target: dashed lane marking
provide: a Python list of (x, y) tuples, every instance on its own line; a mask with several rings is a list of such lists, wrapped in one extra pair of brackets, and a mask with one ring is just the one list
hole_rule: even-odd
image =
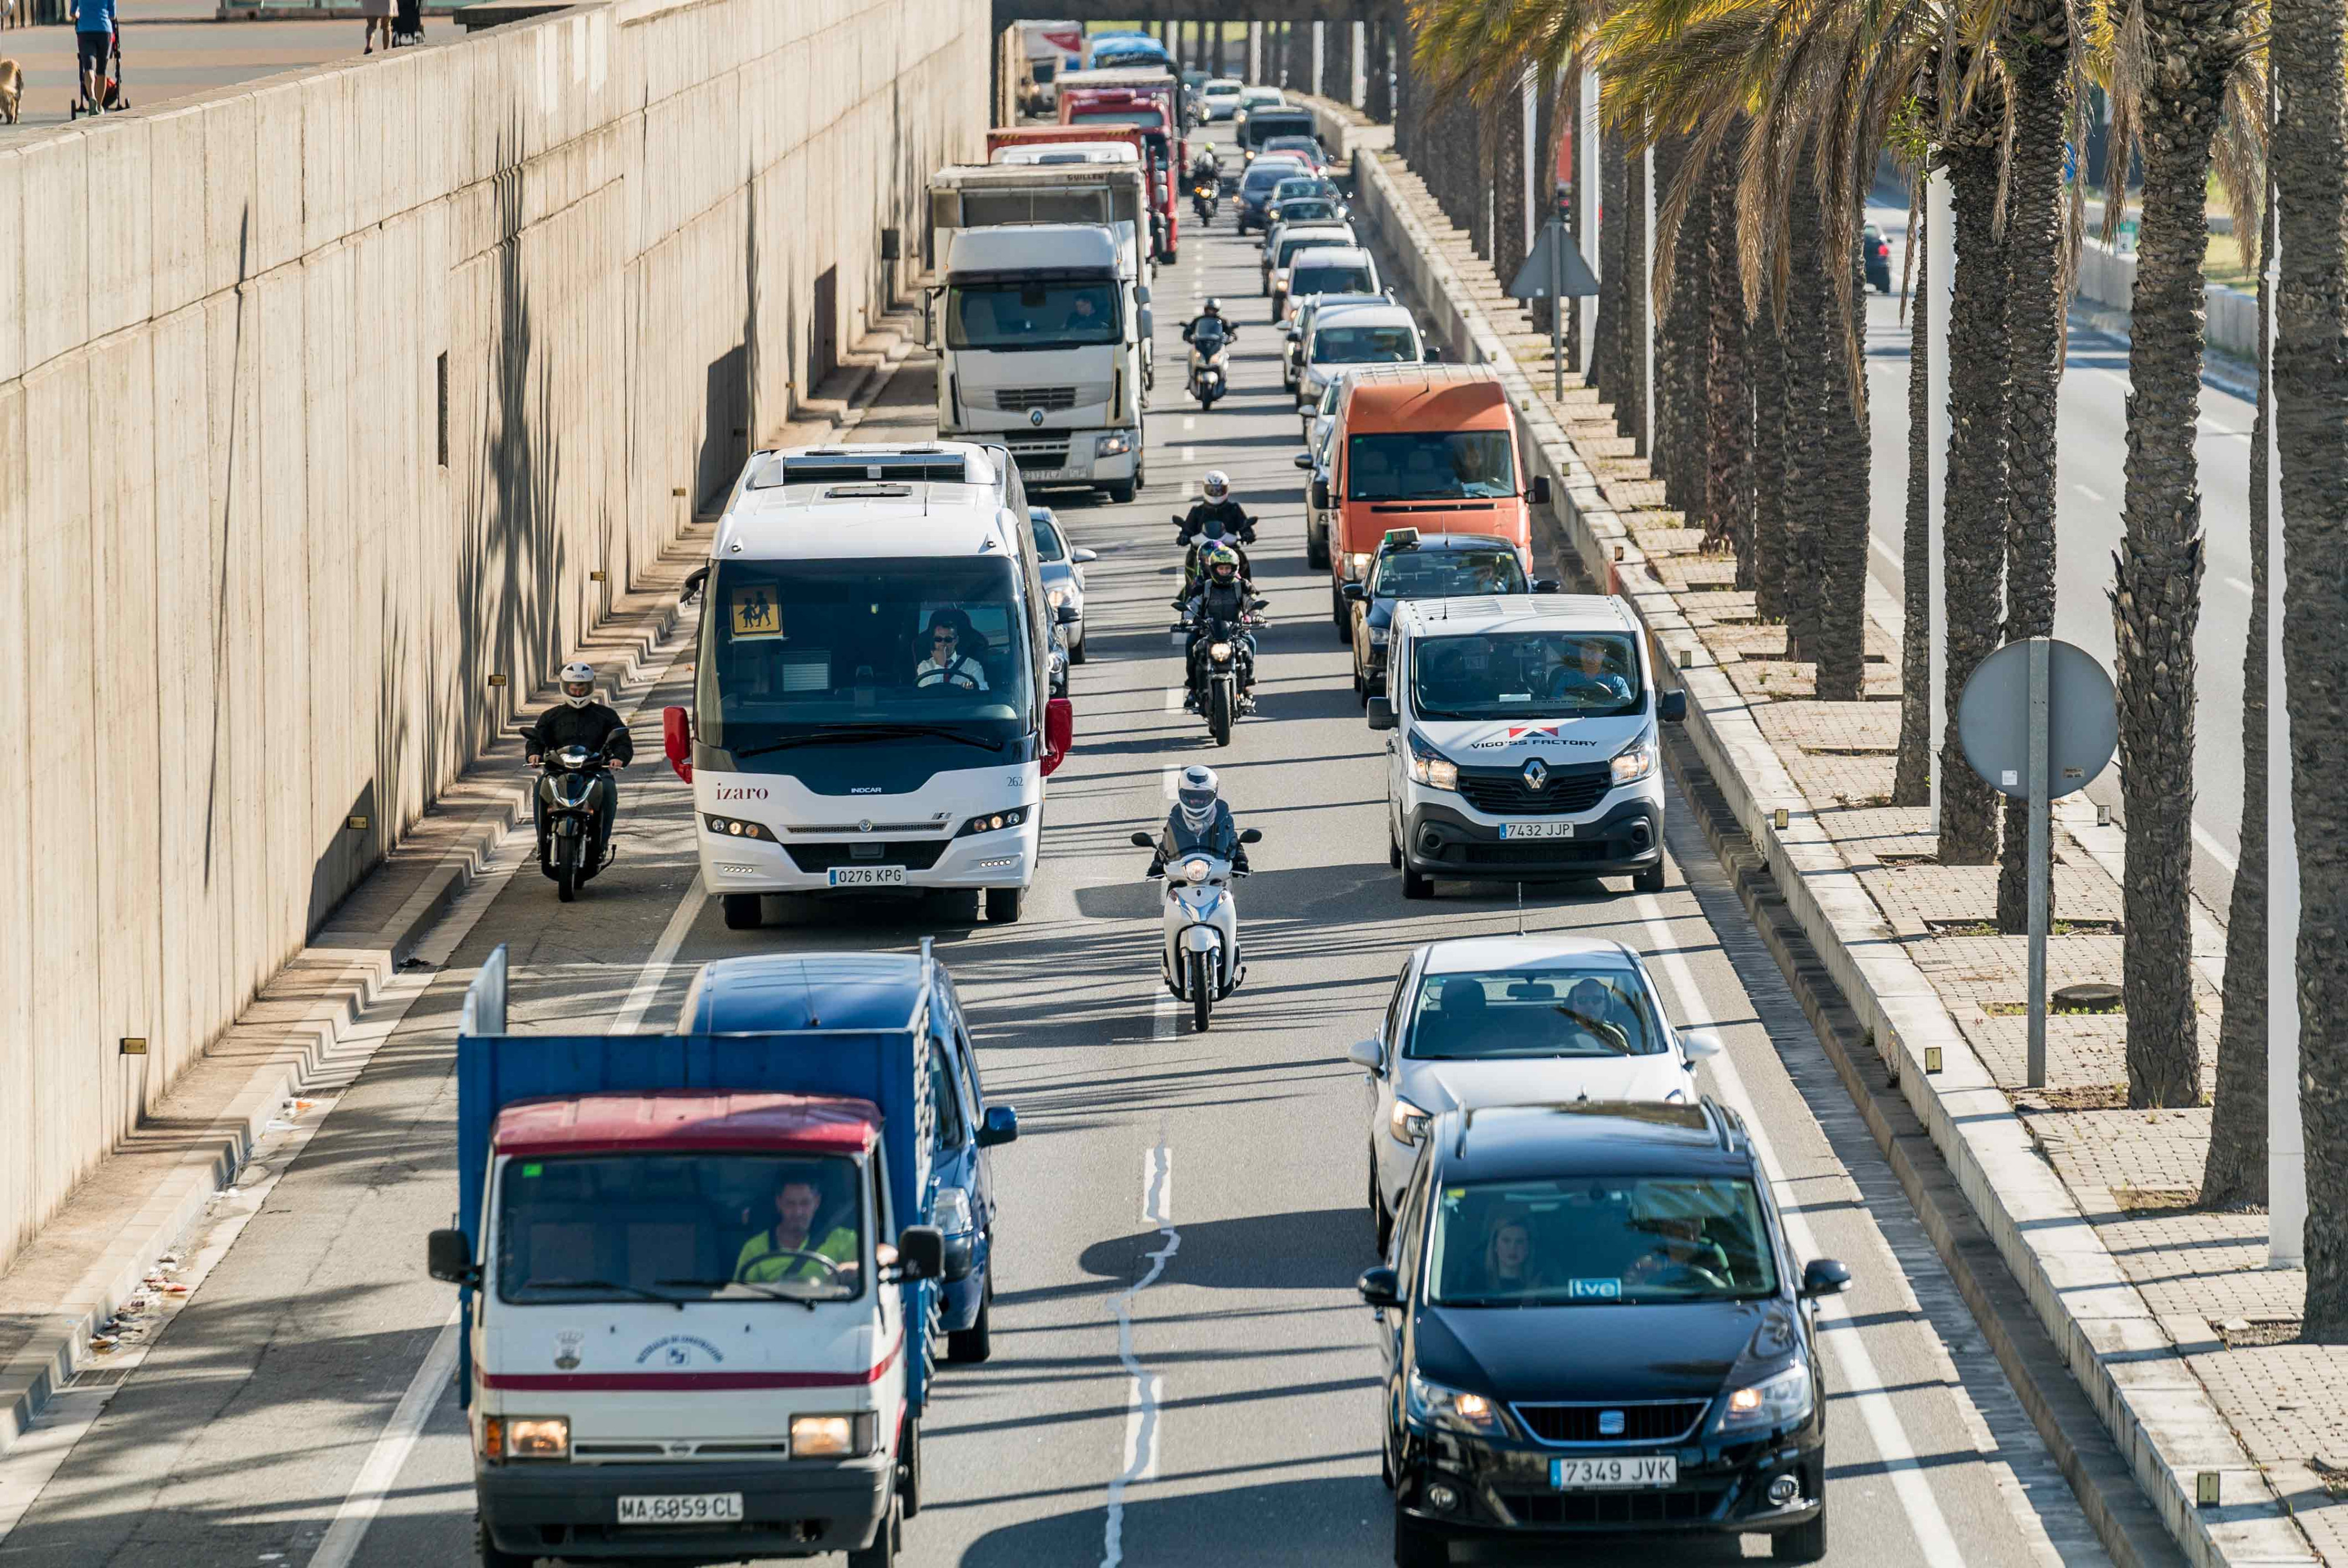
[(1180, 1246), (1180, 1234), (1170, 1221), (1171, 1148), (1160, 1143), (1146, 1159), (1143, 1176), (1143, 1222), (1160, 1235), (1164, 1245), (1146, 1255), (1150, 1266), (1134, 1285), (1116, 1298), (1119, 1358), (1129, 1379), (1125, 1467), (1107, 1487), (1102, 1568), (1119, 1568), (1123, 1562), (1124, 1499), (1127, 1488), (1157, 1473), (1162, 1380), (1145, 1370), (1135, 1351), (1131, 1313), (1138, 1296), (1156, 1283)]

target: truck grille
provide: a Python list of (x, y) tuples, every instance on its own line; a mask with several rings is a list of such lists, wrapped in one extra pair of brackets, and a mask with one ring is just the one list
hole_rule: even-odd
[(1014, 461), (1024, 468), (1060, 469), (1067, 466), (1068, 446), (1065, 440), (1055, 444), (1018, 441), (1009, 443)]
[(1541, 790), (1528, 788), (1520, 770), (1461, 770), (1457, 786), (1462, 795), (1480, 812), (1500, 815), (1557, 815), (1576, 814), (1592, 809), (1611, 789), (1611, 763), (1552, 767)]
[(836, 867), (867, 865), (901, 866), (909, 870), (926, 870), (933, 867), (949, 841), (939, 839), (921, 841), (864, 841), (786, 845), (786, 851), (800, 872), (826, 872)]
[[(1547, 1443), (1604, 1443), (1611, 1444), (1668, 1443), (1681, 1439), (1692, 1430), (1706, 1407), (1701, 1400), (1640, 1404), (1518, 1404), (1511, 1408), (1536, 1438)], [(1611, 1412), (1622, 1418), (1620, 1430), (1601, 1431), (1601, 1414)]]
[(1020, 412), (1040, 409), (1049, 412), (1069, 410), (1076, 405), (1076, 388), (1070, 386), (1056, 387), (996, 388), (994, 393), (996, 407), (1001, 411)]

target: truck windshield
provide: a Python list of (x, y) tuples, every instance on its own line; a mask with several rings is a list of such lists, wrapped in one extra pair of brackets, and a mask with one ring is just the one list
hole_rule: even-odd
[(908, 727), (993, 751), (1024, 735), (1034, 726), (1030, 647), (1013, 561), (995, 556), (844, 560), (722, 561), (713, 574), (698, 654), (695, 722), (700, 741), (743, 756), (804, 743), (903, 736)]
[(1768, 1295), (1777, 1286), (1772, 1250), (1754, 1184), (1740, 1178), (1681, 1178), (1626, 1175), (1473, 1184), (1443, 1187), (1426, 1256), (1431, 1297), (1444, 1306), (1527, 1307), (1720, 1300)]
[(864, 1184), (856, 1163), (845, 1157), (794, 1157), (711, 1151), (686, 1155), (622, 1153), (507, 1160), (500, 1174), (496, 1264), (499, 1299), (520, 1306), (633, 1299), (816, 1302), (855, 1298), (863, 1293)]
[(1118, 220), (1132, 220), (1132, 211), (1117, 211), (1110, 188), (1100, 184), (1075, 189), (1055, 189), (1040, 185), (1035, 188), (963, 191), (962, 226), (974, 228), (1028, 223), (1067, 223), (1107, 224)]
[(1434, 637), (1421, 639), (1414, 651), (1413, 703), (1420, 717), (1434, 719), (1552, 719), (1628, 715), (1643, 711), (1644, 701), (1635, 650), (1626, 634), (1535, 630)]
[(1048, 350), (1114, 344), (1123, 341), (1116, 282), (1107, 281), (1044, 282), (1017, 281), (954, 285), (950, 289), (946, 312), (947, 343), (954, 350)]
[(1068, 123), (1126, 126), (1159, 129), (1164, 126), (1164, 114), (1157, 108), (1131, 108), (1080, 110), (1073, 112)]
[(1315, 333), (1311, 356), (1315, 364), (1414, 362), (1420, 357), (1414, 332), (1407, 326), (1332, 326)]
[[(1490, 498), (1515, 494), (1514, 456), (1508, 431), (1407, 432), (1351, 436), (1347, 445), (1347, 498), (1377, 501)], [(1310, 292), (1292, 283), (1293, 292)]]

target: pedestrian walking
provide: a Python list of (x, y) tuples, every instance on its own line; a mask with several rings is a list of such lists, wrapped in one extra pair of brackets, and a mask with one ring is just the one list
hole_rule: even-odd
[(80, 0), (76, 15), (77, 58), (84, 104), (92, 114), (103, 112), (107, 105), (107, 86), (116, 28), (115, 0)]
[(384, 46), (387, 52), (393, 47), (393, 0), (361, 0), (361, 9), (364, 20), (366, 43), (362, 54), (373, 54), (378, 28), (381, 34)]

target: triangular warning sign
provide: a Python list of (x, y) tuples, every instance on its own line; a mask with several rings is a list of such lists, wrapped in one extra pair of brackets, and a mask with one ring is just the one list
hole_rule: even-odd
[[(1563, 222), (1553, 220), (1544, 225), (1531, 252), (1508, 289), (1509, 297), (1525, 301), (1548, 298), (1557, 292), (1567, 297), (1592, 297), (1600, 292), (1598, 281), (1572, 242)], [(1553, 258), (1561, 254), (1563, 262), (1561, 289), (1552, 274)]]

